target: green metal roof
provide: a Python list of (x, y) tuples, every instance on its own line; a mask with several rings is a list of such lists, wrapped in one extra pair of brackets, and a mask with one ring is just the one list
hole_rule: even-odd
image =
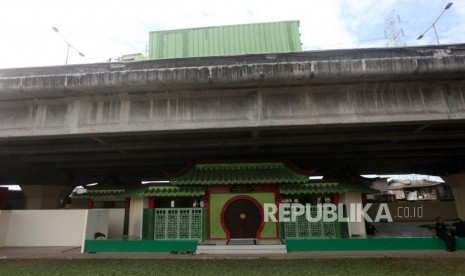
[(86, 193), (80, 194), (73, 194), (72, 197), (74, 199), (92, 199), (104, 201), (107, 200), (117, 200), (124, 199), (125, 197), (126, 191), (123, 189), (101, 189), (99, 190), (87, 190)]
[(190, 197), (201, 196), (205, 195), (205, 187), (191, 186), (187, 187), (171, 186), (153, 186), (148, 188), (149, 189), (145, 191), (135, 195), (140, 196), (146, 197), (147, 196), (170, 197)]
[(364, 193), (368, 194), (379, 193), (379, 191), (373, 189), (365, 185), (359, 184), (356, 185), (352, 184), (341, 184), (336, 182), (334, 183), (313, 183), (301, 185), (292, 185), (280, 186), (280, 193), (284, 195), (294, 195), (317, 194), (324, 194), (339, 193), (356, 192)]
[(229, 164), (198, 164), (192, 169), (184, 175), (170, 179), (171, 184), (176, 185), (228, 185), (259, 184), (301, 184), (309, 182), (309, 176), (295, 172), (282, 163), (233, 163)]
[(134, 196), (147, 197), (151, 196), (164, 197), (170, 197), (203, 196), (205, 193), (205, 188), (196, 186), (181, 187), (177, 186), (151, 186), (142, 188), (127, 190), (89, 190), (83, 194), (76, 194), (71, 197), (77, 199), (90, 199), (99, 201), (118, 200), (122, 200), (126, 198)]
[(248, 24), (185, 29), (150, 32), (149, 39), (149, 59), (185, 58), (190, 57), (217, 56), (225, 56), (247, 54), (291, 52), (297, 52), (302, 50), (300, 36), (298, 27), (300, 21), (285, 21), (279, 22)]

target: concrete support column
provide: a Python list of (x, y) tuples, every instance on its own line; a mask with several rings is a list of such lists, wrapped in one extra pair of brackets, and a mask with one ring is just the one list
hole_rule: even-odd
[(143, 231), (143, 220), (144, 208), (148, 208), (148, 199), (141, 197), (131, 197), (130, 204), (129, 217), (128, 236), (132, 238), (138, 239), (142, 239)]
[[(358, 211), (356, 210), (351, 210), (351, 208), (355, 208), (356, 204), (362, 204), (362, 194), (360, 193), (345, 193), (340, 196), (340, 201), (346, 205), (347, 214), (350, 218), (349, 214), (354, 211), (357, 215)], [(359, 222), (358, 221), (348, 222), (348, 231), (349, 237), (356, 236), (360, 236), (365, 237), (366, 235), (365, 220), (364, 222), (363, 216)], [(352, 203), (357, 203), (355, 204), (350, 204)]]
[(0, 247), (6, 246), (5, 245), (9, 229), (9, 225), (10, 221), (11, 211), (4, 211), (0, 210)]
[(453, 194), (455, 202), (455, 204), (458, 216), (460, 218), (465, 221), (465, 173), (460, 173), (458, 174), (454, 174), (442, 177), (446, 182), (452, 189)]
[(26, 202), (26, 209), (58, 209), (66, 191), (67, 191), (68, 186), (64, 185), (21, 185), (21, 188), (27, 199)]

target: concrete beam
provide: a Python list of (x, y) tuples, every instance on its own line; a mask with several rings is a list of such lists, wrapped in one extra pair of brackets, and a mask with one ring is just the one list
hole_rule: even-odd
[(173, 91), (162, 93), (148, 93), (133, 95), (125, 93), (104, 97), (91, 97), (87, 96), (42, 100), (37, 102), (25, 101), (0, 101), (0, 137), (23, 137), (69, 135), (91, 135), (117, 133), (187, 131), (266, 128), (275, 127), (310, 126), (354, 124), (409, 123), (425, 124), (435, 121), (465, 120), (465, 83), (461, 81), (427, 81), (423, 82), (381, 83), (364, 83), (358, 84), (314, 86), (247, 89), (199, 91)]
[[(131, 64), (97, 65), (101, 70), (92, 70), (85, 67), (76, 67), (72, 72), (68, 69), (58, 70), (38, 70), (34, 76), (34, 70), (28, 70), (0, 71), (0, 99), (32, 99), (40, 97), (58, 97), (88, 94), (132, 93), (139, 92), (169, 91), (190, 89), (195, 90), (235, 88), (242, 87), (254, 88), (259, 87), (353, 83), (380, 81), (401, 81), (463, 78), (465, 71), (465, 51), (461, 45), (422, 48), (416, 47), (401, 49), (354, 50), (351, 56), (345, 52), (329, 51), (327, 56), (309, 53), (301, 53), (257, 55), (252, 59), (237, 57), (236, 63), (225, 62), (213, 65), (209, 61), (205, 64), (202, 59), (192, 59), (171, 64), (171, 67), (158, 67), (156, 62), (146, 62), (138, 68)], [(219, 57), (209, 59), (223, 59)]]

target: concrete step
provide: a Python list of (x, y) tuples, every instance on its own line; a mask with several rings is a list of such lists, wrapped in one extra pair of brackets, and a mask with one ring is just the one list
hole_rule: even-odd
[(255, 254), (287, 254), (286, 245), (199, 245), (197, 248), (196, 254)]
[(254, 239), (230, 239), (228, 243), (228, 245), (254, 245), (256, 244), (256, 240)]

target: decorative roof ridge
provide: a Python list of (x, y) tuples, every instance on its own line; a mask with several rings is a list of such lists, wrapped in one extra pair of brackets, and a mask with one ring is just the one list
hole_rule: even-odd
[(233, 163), (200, 163), (195, 165), (195, 169), (199, 169), (199, 170), (212, 168), (211, 169), (227, 167), (235, 167), (244, 168), (260, 166), (266, 167), (275, 168), (285, 167), (284, 163), (280, 162), (235, 162)]
[(230, 165), (237, 165), (239, 166), (244, 165), (244, 166), (251, 165), (249, 166), (264, 164), (274, 165), (278, 167), (282, 166), (285, 168), (290, 170), (295, 173), (306, 176), (311, 176), (318, 170), (314, 169), (307, 170), (299, 167), (290, 161), (286, 160), (261, 160), (247, 161), (241, 160), (219, 161), (206, 161), (189, 162), (188, 165), (181, 170), (177, 172), (168, 172), (164, 171), (163, 173), (166, 177), (171, 178), (176, 178), (181, 177), (197, 169), (203, 169), (203, 167), (213, 167), (218, 166), (218, 167)]
[(217, 184), (222, 185), (247, 184), (276, 184), (309, 183), (309, 173), (302, 174), (302, 172), (289, 167), (287, 162), (271, 160), (259, 162), (255, 160), (252, 162), (244, 162), (236, 161), (209, 163), (204, 162), (195, 164), (192, 168), (183, 175), (170, 179), (171, 185), (213, 185)]

